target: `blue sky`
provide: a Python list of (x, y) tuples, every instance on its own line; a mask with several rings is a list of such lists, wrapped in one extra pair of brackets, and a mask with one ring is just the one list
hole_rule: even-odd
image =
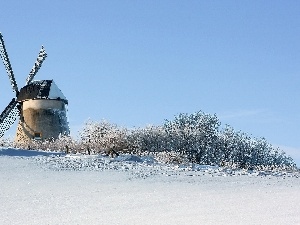
[[(35, 79), (53, 79), (69, 100), (69, 122), (74, 135), (88, 118), (98, 121), (104, 119), (122, 126), (131, 127), (143, 127), (149, 124), (162, 124), (165, 119), (171, 119), (179, 113), (192, 113), (200, 110), (212, 114), (216, 113), (223, 125), (228, 124), (255, 137), (264, 137), (274, 145), (280, 146), (290, 154), (300, 163), (299, 127), (300, 123), (299, 107), (300, 59), (300, 1), (178, 1), (174, 0), (154, 1), (92, 1), (57, 0), (47, 1), (5, 1), (1, 3), (0, 27), (18, 84), (22, 87), (42, 44), (49, 55)], [(4, 108), (13, 96), (5, 70), (3, 65), (0, 69), (1, 98), (0, 107)], [(15, 130), (10, 130), (8, 134), (13, 134)]]

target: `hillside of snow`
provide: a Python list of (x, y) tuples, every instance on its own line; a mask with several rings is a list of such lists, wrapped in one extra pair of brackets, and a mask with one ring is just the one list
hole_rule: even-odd
[(300, 185), (299, 172), (263, 171), (232, 169), (192, 164), (175, 165), (162, 163), (151, 157), (140, 157), (132, 155), (123, 155), (113, 158), (107, 156), (54, 153), (48, 152), (23, 150), (10, 148), (0, 148), (0, 180), (1, 184), (0, 201), (0, 224), (300, 224), (299, 208), (300, 196)]

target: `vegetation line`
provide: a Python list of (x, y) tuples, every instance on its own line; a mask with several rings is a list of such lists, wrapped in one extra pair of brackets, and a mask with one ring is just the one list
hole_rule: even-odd
[[(49, 150), (64, 150), (68, 149), (69, 152), (84, 152), (90, 154), (96, 154), (103, 153), (115, 155), (127, 153), (141, 155), (155, 155), (163, 153), (168, 156), (166, 161), (180, 163), (189, 162), (208, 165), (226, 166), (238, 168), (253, 169), (295, 169), (296, 165), (293, 159), (285, 154), (281, 149), (273, 147), (265, 138), (254, 138), (240, 131), (236, 131), (231, 127), (227, 125), (222, 128), (221, 123), (216, 115), (211, 115), (201, 111), (191, 114), (186, 114), (182, 113), (178, 115), (172, 120), (165, 120), (164, 124), (160, 126), (148, 126), (144, 128), (127, 129), (105, 121), (95, 122), (90, 120), (85, 123), (83, 129), (79, 132), (80, 136), (79, 141), (69, 136), (62, 136), (58, 139), (41, 142), (37, 141), (33, 141), (25, 146), (21, 145), (15, 147)], [(11, 141), (2, 139), (2, 145), (12, 145)]]

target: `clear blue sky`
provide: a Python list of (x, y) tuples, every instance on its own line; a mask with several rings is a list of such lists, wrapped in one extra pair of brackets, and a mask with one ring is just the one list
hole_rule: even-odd
[[(74, 135), (88, 118), (98, 121), (105, 119), (122, 126), (131, 127), (143, 127), (148, 124), (162, 124), (165, 119), (171, 119), (180, 112), (191, 113), (201, 110), (207, 113), (217, 114), (223, 125), (228, 124), (255, 137), (264, 137), (274, 145), (280, 146), (300, 162), (299, 128), (300, 124), (299, 88), (300, 80), (300, 1), (197, 1), (156, 0), (150, 1), (124, 0), (116, 1), (112, 0), (102, 1), (98, 0), (82, 1), (67, 0), (35, 1), (1, 1), (0, 26), (19, 86), (23, 85), (42, 44), (49, 55), (35, 79), (53, 79), (69, 100), (69, 122)], [(4, 108), (13, 96), (4, 66), (0, 66), (0, 107)]]

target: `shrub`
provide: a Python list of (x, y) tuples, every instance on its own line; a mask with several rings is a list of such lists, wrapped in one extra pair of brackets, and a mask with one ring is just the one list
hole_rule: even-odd
[(116, 125), (103, 120), (104, 121), (98, 122), (94, 122), (89, 120), (85, 124), (83, 129), (80, 133), (81, 141), (83, 145), (88, 147), (97, 153), (104, 151), (114, 150), (119, 151), (128, 149), (129, 144), (127, 140), (128, 136), (128, 130), (124, 128), (121, 128)]
[[(144, 128), (128, 129), (119, 127), (104, 120), (100, 122), (96, 122), (89, 120), (85, 123), (83, 128), (80, 132), (80, 140), (75, 140), (69, 136), (62, 136), (56, 140), (50, 140), (42, 142), (38, 141), (32, 141), (26, 146), (18, 146), (24, 148), (65, 151), (67, 145), (71, 152), (89, 152), (98, 153), (110, 151), (144, 155), (150, 154), (169, 162), (188, 162), (213, 165), (236, 167), (248, 169), (273, 168), (282, 168), (287, 169), (296, 167), (293, 159), (277, 148), (275, 148), (263, 138), (254, 138), (240, 131), (236, 131), (231, 127), (227, 125), (221, 130), (221, 124), (216, 115), (209, 115), (201, 111), (191, 114), (179, 114), (172, 120), (166, 120), (162, 126), (148, 126)], [(11, 141), (1, 139), (2, 146), (9, 145)]]

